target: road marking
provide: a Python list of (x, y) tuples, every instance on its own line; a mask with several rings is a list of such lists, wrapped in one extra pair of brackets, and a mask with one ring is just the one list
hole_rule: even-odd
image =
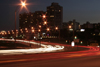
[(0, 63), (5, 63), (16, 62), (23, 61), (27, 61), (29, 59), (20, 59), (18, 60), (12, 60), (0, 61)]
[(65, 56), (66, 57), (77, 57), (86, 55), (88, 54), (77, 54), (73, 55)]

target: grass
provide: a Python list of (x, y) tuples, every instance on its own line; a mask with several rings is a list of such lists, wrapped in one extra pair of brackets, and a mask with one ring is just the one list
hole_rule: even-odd
[(28, 47), (30, 46), (18, 43), (15, 43), (11, 41), (0, 41), (0, 49), (19, 49), (19, 47), (23, 48)]

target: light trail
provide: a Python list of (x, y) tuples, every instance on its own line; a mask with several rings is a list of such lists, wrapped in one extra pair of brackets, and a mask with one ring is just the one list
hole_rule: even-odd
[[(7, 55), (18, 54), (22, 54), (35, 53), (39, 53), (52, 52), (59, 51), (63, 51), (64, 47), (65, 46), (54, 45), (56, 46), (49, 45), (41, 44), (42, 47), (41, 48), (31, 49), (16, 49), (4, 50), (0, 50), (0, 55)], [(40, 45), (40, 44), (32, 41), (20, 40), (16, 40), (17, 42), (21, 42), (28, 43), (35, 44), (38, 45), (36, 44)], [(14, 41), (14, 39), (0, 39), (1, 40), (10, 41)]]

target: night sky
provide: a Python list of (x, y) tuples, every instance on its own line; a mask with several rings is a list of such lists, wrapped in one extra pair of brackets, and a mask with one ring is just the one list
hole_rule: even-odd
[[(30, 3), (30, 5), (27, 5), (28, 11), (24, 9), (21, 10), (21, 12), (18, 8), (17, 12), (18, 10), (17, 15), (17, 28), (18, 30), (18, 25), (19, 21), (18, 20), (18, 15), (21, 13), (26, 12), (30, 11), (29, 12), (39, 11), (43, 10), (41, 11), (46, 11), (46, 7), (51, 5), (52, 2), (56, 2), (63, 7), (63, 22), (67, 22), (71, 20), (76, 19), (77, 22), (80, 22), (80, 24), (86, 23), (86, 21), (89, 21), (91, 23), (96, 23), (100, 22), (100, 0), (27, 0), (27, 3)], [(20, 3), (20, 0), (0, 0), (0, 31), (3, 30), (10, 30), (14, 29), (14, 25), (15, 21), (14, 20), (14, 16), (15, 10), (17, 6), (16, 4)]]

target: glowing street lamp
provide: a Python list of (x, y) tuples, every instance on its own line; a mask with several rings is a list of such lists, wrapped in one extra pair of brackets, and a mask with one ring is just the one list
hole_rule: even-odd
[(40, 30), (39, 28), (38, 32), (42, 31)]
[(28, 33), (28, 30), (25, 31)]
[(43, 18), (46, 18), (45, 14), (44, 16), (43, 14)]
[(47, 23), (45, 20), (44, 24), (46, 25)]
[(19, 30), (22, 31), (22, 29)]
[(27, 28), (24, 29), (27, 30)]
[(34, 29), (34, 27), (31, 27), (31, 29)]
[(47, 28), (47, 32), (48, 31), (51, 29)]
[[(16, 13), (18, 8), (16, 8), (15, 13), (15, 43), (16, 41)], [(21, 6), (24, 7), (26, 6), (26, 2), (25, 4), (26, 1), (21, 1)]]
[(32, 33), (34, 33), (34, 30), (32, 30)]
[(73, 26), (69, 26), (69, 29), (73, 28), (71, 27)]
[(55, 27), (55, 30), (58, 30), (58, 27)]
[(25, 1), (20, 3), (23, 5), (21, 6), (25, 7), (26, 6)]
[(54, 27), (56, 28), (54, 29), (59, 31), (59, 43), (60, 41), (60, 30), (58, 30), (58, 27)]
[(39, 28), (41, 28), (41, 25), (39, 25)]

